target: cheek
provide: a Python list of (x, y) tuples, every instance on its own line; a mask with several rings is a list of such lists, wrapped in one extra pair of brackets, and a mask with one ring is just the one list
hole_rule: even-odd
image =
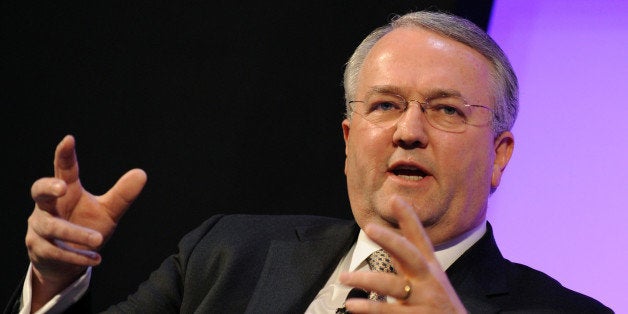
[(469, 179), (476, 183), (474, 187), (478, 189), (485, 190), (489, 190), (491, 184), (492, 170), (492, 159), (490, 154), (485, 153), (481, 154), (476, 154), (470, 162), (469, 168)]
[(370, 128), (358, 128), (350, 132), (352, 132), (349, 138), (349, 148), (358, 158), (362, 159), (367, 156), (372, 158), (378, 156), (381, 151), (386, 147), (392, 145), (392, 136), (386, 129)]
[(380, 167), (386, 167), (388, 155), (387, 156), (388, 147), (392, 147), (392, 137), (385, 130), (375, 129), (357, 129), (352, 129), (347, 145), (347, 158), (345, 171), (347, 175), (364, 176)]
[(455, 178), (458, 182), (462, 181), (464, 186), (470, 182), (475, 182), (474, 186), (478, 188), (483, 188), (484, 183), (490, 186), (490, 181), (493, 161), (494, 157), (491, 141), (477, 138), (473, 139), (466, 138), (458, 138), (455, 140), (442, 140), (441, 143), (448, 143), (440, 147), (436, 162), (440, 165), (441, 171), (448, 173), (450, 178)]

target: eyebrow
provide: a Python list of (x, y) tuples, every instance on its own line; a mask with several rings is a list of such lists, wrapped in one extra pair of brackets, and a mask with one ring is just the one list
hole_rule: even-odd
[(396, 86), (388, 85), (377, 85), (375, 86), (374, 86), (368, 91), (366, 95), (367, 97), (377, 93), (382, 94), (388, 94), (401, 95), (403, 94), (402, 89)]
[[(457, 90), (453, 89), (441, 88), (433, 88), (428, 90), (424, 93), (420, 93), (424, 99), (431, 99), (440, 98), (455, 97), (464, 98), (461, 93)], [(373, 94), (391, 94), (403, 96), (404, 93), (402, 88), (392, 85), (376, 85), (371, 88), (367, 93), (367, 97)]]

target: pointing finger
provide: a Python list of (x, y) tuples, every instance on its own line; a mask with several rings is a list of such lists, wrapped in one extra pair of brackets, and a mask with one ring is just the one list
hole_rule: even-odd
[(75, 148), (75, 138), (71, 135), (66, 135), (57, 146), (55, 152), (54, 167), (55, 177), (62, 179), (68, 183), (71, 183), (77, 181), (79, 177), (79, 171)]

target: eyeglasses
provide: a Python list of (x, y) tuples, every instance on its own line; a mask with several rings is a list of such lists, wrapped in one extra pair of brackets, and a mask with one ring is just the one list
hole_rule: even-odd
[(350, 111), (358, 114), (366, 120), (380, 127), (390, 127), (396, 124), (409, 107), (411, 102), (416, 102), (430, 125), (437, 129), (448, 132), (458, 133), (466, 131), (467, 125), (478, 126), (486, 126), (492, 121), (493, 111), (491, 108), (479, 105), (470, 105), (461, 97), (454, 95), (443, 95), (426, 99), (424, 102), (417, 100), (407, 100), (400, 95), (387, 93), (374, 92), (369, 94), (365, 100), (351, 100), (348, 102)]

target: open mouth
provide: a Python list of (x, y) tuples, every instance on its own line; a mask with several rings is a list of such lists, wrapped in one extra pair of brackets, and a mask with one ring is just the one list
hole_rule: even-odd
[(389, 172), (393, 173), (394, 175), (403, 179), (413, 181), (419, 181), (428, 175), (427, 173), (418, 167), (411, 165), (398, 165), (391, 168)]

